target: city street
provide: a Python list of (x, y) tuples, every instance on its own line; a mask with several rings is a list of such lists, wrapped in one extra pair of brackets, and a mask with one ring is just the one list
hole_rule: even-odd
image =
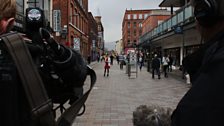
[(189, 88), (189, 85), (188, 85), (182, 81), (175, 78), (170, 75), (169, 78), (164, 78), (163, 73), (160, 80), (155, 75), (155, 79), (151, 79), (151, 73), (147, 73), (146, 67), (143, 67), (142, 71), (138, 71), (138, 77), (129, 79), (125, 71), (125, 65), (123, 70), (121, 70), (115, 61), (114, 64), (111, 68), (109, 77), (103, 77), (103, 69), (104, 63), (95, 63), (95, 62), (91, 65), (97, 74), (97, 81), (94, 88), (90, 94), (86, 103), (86, 110), (85, 114), (80, 117), (77, 117), (73, 125), (74, 126), (133, 126), (132, 119), (132, 114), (135, 109), (140, 105), (157, 105), (167, 107), (174, 109), (179, 101)]

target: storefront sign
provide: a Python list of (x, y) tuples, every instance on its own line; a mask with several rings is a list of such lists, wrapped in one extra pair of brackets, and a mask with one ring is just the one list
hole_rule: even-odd
[(178, 26), (174, 28), (174, 32), (177, 34), (183, 34), (183, 28), (180, 26)]
[(54, 10), (53, 13), (53, 20), (54, 18), (53, 23), (53, 28), (55, 32), (59, 32), (61, 29), (61, 14), (60, 10)]
[(74, 40), (74, 47), (72, 47), (76, 50), (80, 51), (80, 38), (74, 38), (73, 42)]
[(95, 40), (92, 40), (92, 44), (93, 50), (96, 46), (96, 44)]

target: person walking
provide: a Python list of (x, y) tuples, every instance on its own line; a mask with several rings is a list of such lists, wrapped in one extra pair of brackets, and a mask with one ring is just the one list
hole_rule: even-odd
[(153, 59), (152, 62), (152, 77), (154, 80), (155, 70), (157, 74), (158, 75), (158, 79), (160, 79), (160, 61), (157, 56), (157, 54), (155, 54)]
[(165, 55), (162, 59), (163, 68), (164, 76), (164, 77), (168, 77), (167, 71), (168, 71), (169, 64), (168, 64), (170, 60), (169, 61), (169, 57), (165, 54)]
[(91, 57), (92, 56), (88, 55), (87, 60), (88, 64), (92, 63), (91, 62)]
[(123, 70), (123, 65), (125, 64), (125, 60), (124, 55), (120, 54), (122, 55), (119, 55), (119, 60), (120, 66), (120, 70)]
[(162, 59), (163, 68), (164, 76), (165, 77), (167, 78), (168, 76), (167, 72), (169, 65), (168, 66), (169, 60), (169, 58), (166, 54)]
[(139, 67), (140, 71), (141, 71), (143, 64), (143, 57), (141, 56), (139, 56)]
[(172, 72), (173, 59), (171, 55), (167, 57), (169, 58), (168, 66), (168, 71), (171, 72)]
[(119, 66), (119, 55), (117, 53), (116, 57), (117, 63)]
[(113, 65), (113, 61), (114, 57), (112, 53), (110, 56), (110, 59), (111, 63), (110, 61), (111, 65)]
[(104, 71), (104, 77), (105, 75), (109, 76), (110, 63), (111, 61), (109, 56), (107, 55), (109, 54), (106, 54), (105, 58), (104, 62), (105, 60)]
[(97, 60), (99, 63), (100, 59), (100, 54), (98, 52), (97, 56)]
[(224, 124), (223, 116), (224, 110), (224, 79), (223, 75), (224, 69), (224, 0), (192, 0), (193, 9), (197, 27), (204, 43), (199, 49), (190, 55), (186, 56), (183, 61), (183, 65), (189, 75), (192, 86), (180, 101), (177, 106), (172, 115), (171, 120), (171, 126), (223, 126)]

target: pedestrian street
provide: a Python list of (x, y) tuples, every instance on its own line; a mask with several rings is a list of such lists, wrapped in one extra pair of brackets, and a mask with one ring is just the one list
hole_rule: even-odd
[(125, 70), (125, 65), (122, 71), (119, 66), (115, 61), (113, 66), (111, 66), (110, 70), (109, 77), (103, 77), (104, 67), (104, 63), (99, 62), (95, 62), (91, 64), (97, 75), (97, 81), (94, 87), (87, 100), (86, 105), (86, 111), (84, 115), (77, 117), (72, 126), (133, 126), (132, 119), (132, 115), (134, 110), (140, 105), (158, 105), (164, 107), (169, 107), (174, 109), (179, 101), (183, 96), (189, 88), (190, 86), (179, 79), (174, 78), (176, 77), (169, 76), (168, 78), (164, 78), (163, 72), (161, 75), (161, 79), (157, 79), (157, 75), (153, 80), (151, 73), (148, 73), (146, 67), (143, 67), (141, 71), (138, 71), (138, 76), (136, 79), (135, 77), (129, 78)]

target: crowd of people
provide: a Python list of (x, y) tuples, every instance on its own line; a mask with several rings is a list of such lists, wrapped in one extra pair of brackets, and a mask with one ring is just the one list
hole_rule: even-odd
[[(173, 64), (173, 59), (171, 55), (164, 55), (163, 57), (159, 56), (155, 53), (153, 58), (151, 60), (151, 64), (148, 64), (151, 66), (152, 70), (152, 78), (154, 79), (155, 74), (158, 75), (158, 79), (162, 79), (161, 78), (160, 74), (163, 73), (165, 78), (168, 78), (168, 72), (172, 72)], [(107, 52), (106, 54), (100, 56), (101, 62), (105, 62), (104, 67), (104, 76), (109, 76), (109, 70), (113, 64), (113, 59), (115, 59), (117, 60), (117, 64), (119, 65), (121, 70), (123, 70), (123, 66), (127, 64), (126, 63), (130, 62), (129, 61), (129, 55), (120, 54), (115, 54), (111, 53), (110, 56)], [(141, 52), (135, 55), (137, 56), (135, 60), (135, 61), (138, 66), (139, 66), (139, 70), (141, 71), (143, 66), (145, 65), (146, 61), (146, 59), (144, 53)]]

